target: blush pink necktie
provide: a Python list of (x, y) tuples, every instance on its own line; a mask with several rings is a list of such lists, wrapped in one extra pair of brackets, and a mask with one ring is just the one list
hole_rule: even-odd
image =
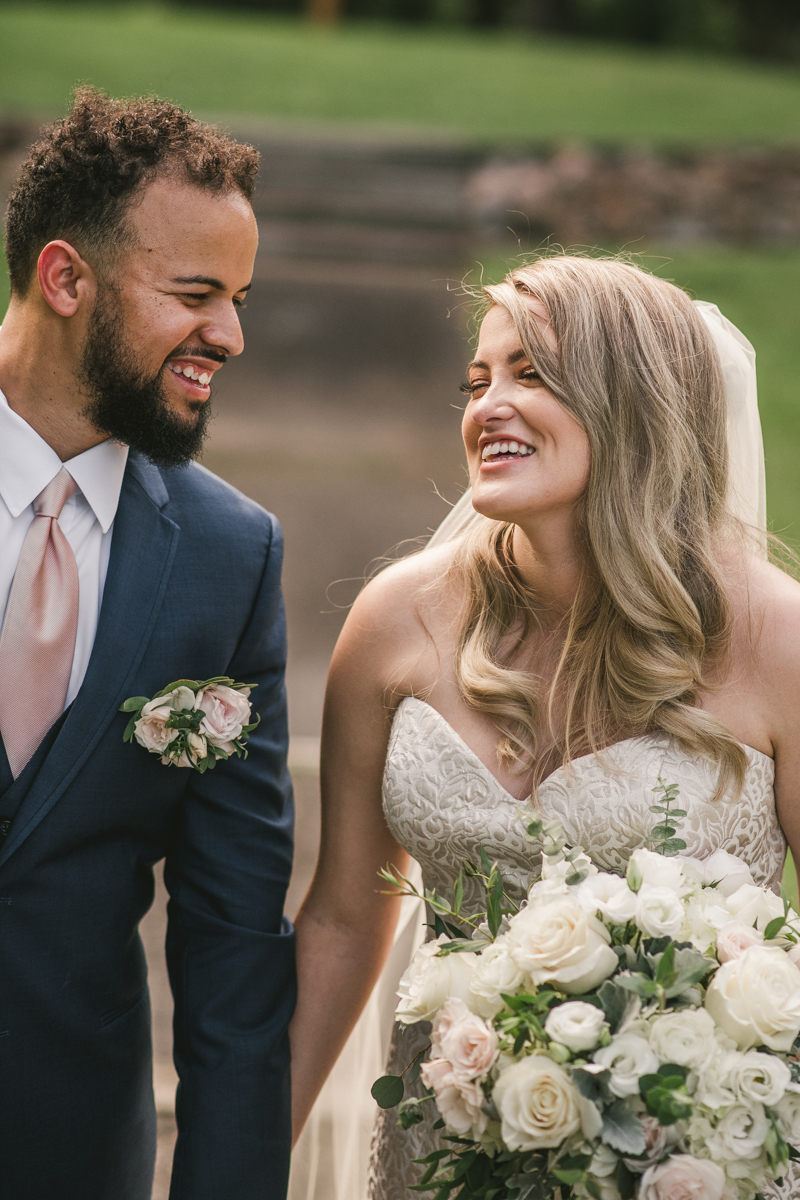
[(72, 667), (78, 622), (79, 580), (75, 556), (57, 521), (64, 505), (77, 486), (64, 467), (33, 502), (34, 517), (24, 541), (10, 591), (0, 642), (0, 731), (14, 779), (22, 771), (46, 733), (63, 711)]

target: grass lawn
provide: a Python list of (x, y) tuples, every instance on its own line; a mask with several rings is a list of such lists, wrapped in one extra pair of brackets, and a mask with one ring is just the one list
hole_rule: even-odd
[(11, 2), (0, 7), (0, 111), (62, 112), (72, 85), (88, 80), (118, 95), (154, 90), (200, 112), (348, 121), (373, 121), (438, 127), (497, 142), (568, 138), (661, 141), (800, 141), (800, 70), (671, 51), (667, 52), (560, 41), (523, 33), (483, 33), (441, 26), (416, 29), (353, 23), (332, 31), (311, 29), (295, 19), (148, 4), (107, 6), (20, 4)]

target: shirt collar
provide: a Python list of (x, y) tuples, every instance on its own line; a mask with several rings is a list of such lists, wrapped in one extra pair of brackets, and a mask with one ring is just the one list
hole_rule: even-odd
[(10, 408), (4, 395), (0, 390), (0, 494), (12, 516), (16, 518), (26, 509), (61, 469), (65, 465), (93, 511), (104, 533), (108, 531), (115, 517), (129, 448), (109, 439), (93, 447), (63, 464), (55, 452), (26, 421)]

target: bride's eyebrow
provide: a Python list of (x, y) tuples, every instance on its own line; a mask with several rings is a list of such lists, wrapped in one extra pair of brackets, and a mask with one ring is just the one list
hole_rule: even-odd
[[(524, 359), (527, 360), (528, 357), (524, 349), (520, 348), (508, 356), (507, 361), (510, 365)], [(474, 368), (489, 370), (488, 364), (479, 360), (474, 360), (466, 366), (468, 371)]]

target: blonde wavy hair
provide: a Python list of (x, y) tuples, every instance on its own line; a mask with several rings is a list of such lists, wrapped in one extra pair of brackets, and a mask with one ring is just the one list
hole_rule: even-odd
[[(585, 563), (577, 593), (561, 628), (563, 644), (553, 679), (549, 683), (513, 666), (518, 649), (539, 625), (536, 597), (520, 577), (513, 556), (514, 524), (483, 519), (457, 541), (450, 573), (466, 598), (455, 667), (461, 695), (470, 706), (490, 716), (501, 732), (497, 756), (508, 765), (534, 766), (534, 788), (541, 777), (543, 752), (560, 754), (564, 765), (577, 755), (599, 751), (622, 738), (659, 732), (676, 737), (687, 751), (709, 757), (720, 765), (716, 797), (742, 786), (747, 759), (742, 747), (720, 721), (696, 705), (709, 666), (726, 661), (731, 641), (731, 611), (715, 553), (730, 519), (725, 504), (728, 481), (725, 398), (719, 360), (706, 326), (684, 291), (621, 259), (562, 255), (538, 259), (511, 271), (501, 284), (482, 288), (482, 308), (502, 307), (513, 320), (523, 348), (551, 393), (583, 427), (591, 449), (589, 484), (578, 505), (577, 532)], [(547, 311), (559, 349), (552, 351), (533, 317), (531, 301), (538, 301)]]

